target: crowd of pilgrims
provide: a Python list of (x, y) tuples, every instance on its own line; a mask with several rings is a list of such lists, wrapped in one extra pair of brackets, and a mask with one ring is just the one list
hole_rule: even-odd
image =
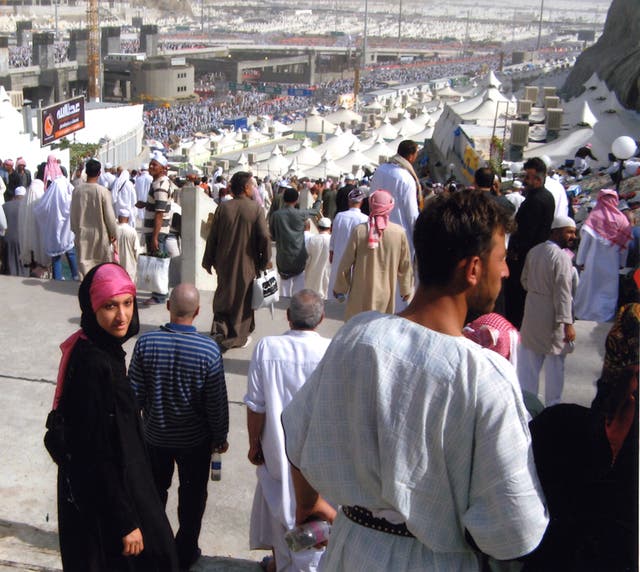
[[(312, 104), (322, 113), (335, 110), (338, 96), (352, 92), (354, 85), (353, 79), (337, 79), (313, 85), (313, 97), (273, 96), (256, 91), (221, 94), (201, 97), (199, 101), (155, 107), (144, 112), (145, 136), (165, 143), (170, 135), (176, 135), (182, 139), (189, 139), (199, 132), (206, 133), (222, 128), (225, 119), (241, 116), (267, 116), (287, 125), (306, 117)], [(494, 56), (478, 58), (463, 58), (401, 66), (373, 66), (361, 77), (360, 84), (363, 93), (383, 88), (391, 82), (404, 84), (422, 83), (441, 78), (478, 72), (483, 65), (494, 68), (498, 59)], [(213, 86), (218, 76), (208, 74), (196, 83), (203, 92)], [(282, 89), (309, 87), (299, 84), (285, 84)]]
[[(563, 570), (590, 570), (588, 559), (594, 555), (602, 562), (603, 551), (619, 545), (621, 550), (611, 561), (628, 562), (635, 545), (637, 554), (637, 533), (625, 529), (637, 503), (637, 425), (637, 403), (629, 415), (621, 417), (618, 406), (637, 393), (637, 352), (640, 305), (632, 304), (621, 309), (607, 342), (607, 355), (602, 376), (598, 383), (598, 395), (590, 409), (571, 405), (548, 408), (541, 412), (534, 407), (531, 411), (539, 416), (532, 423), (533, 444), (537, 462), (544, 463), (550, 488), (546, 491), (552, 514), (551, 529), (555, 539), (570, 538), (572, 553), (567, 553), (562, 546), (547, 542), (524, 564), (526, 571), (547, 570), (549, 558), (559, 558)], [(3, 189), (5, 220), (3, 274), (43, 276), (37, 273), (52, 264), (54, 278), (61, 279), (61, 256), (66, 255), (74, 278), (73, 243), (50, 245), (51, 236), (69, 236), (68, 230), (50, 232), (52, 220), (67, 214), (73, 187), (66, 172), (61, 168), (53, 155), (46, 162), (38, 165), (33, 176), (22, 158), (4, 161), (0, 170), (0, 185)], [(257, 182), (253, 197), (263, 207), (267, 219), (270, 208), (284, 190), (294, 188), (301, 191), (319, 188), (326, 202), (330, 196), (339, 209), (321, 213), (335, 220), (337, 213), (352, 206), (345, 200), (355, 190), (367, 196), (369, 178), (358, 182), (351, 177), (313, 181), (294, 178), (273, 181), (268, 177)], [(219, 171), (210, 179), (189, 175), (198, 192), (203, 192), (217, 204), (231, 199), (225, 174)], [(121, 169), (101, 181), (114, 193), (120, 179), (135, 185), (137, 177), (145, 173)], [(619, 359), (624, 361), (624, 368), (629, 368), (629, 344), (635, 345), (635, 386), (619, 376)], [(426, 209), (432, 195), (457, 191), (427, 183), (421, 201)], [(598, 509), (605, 519), (596, 523), (589, 513), (592, 501), (611, 505)], [(565, 484), (568, 480), (580, 482), (567, 497)], [(631, 508), (621, 516), (623, 522), (611, 523), (621, 515), (614, 512), (627, 505)], [(37, 232), (37, 228), (43, 231), (39, 240), (23, 231)], [(600, 434), (605, 426), (612, 450)], [(594, 478), (585, 482), (581, 479), (585, 472), (594, 473)], [(81, 180), (81, 171), (71, 176), (76, 186)], [(572, 464), (564, 460), (564, 453), (571, 453)], [(176, 191), (185, 181), (174, 180)], [(114, 209), (121, 211), (114, 196)], [(174, 198), (178, 203), (180, 194), (176, 192)], [(613, 566), (611, 570), (628, 569)], [(367, 206), (363, 203), (362, 209), (366, 214)], [(16, 230), (14, 225), (26, 225)], [(129, 210), (133, 217), (134, 204)]]

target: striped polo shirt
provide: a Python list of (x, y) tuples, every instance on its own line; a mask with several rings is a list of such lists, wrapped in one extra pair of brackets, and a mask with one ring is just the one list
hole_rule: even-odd
[(142, 410), (145, 440), (152, 445), (160, 447), (184, 448), (198, 445), (209, 439), (214, 447), (226, 441), (228, 430), (228, 410), (227, 393), (221, 352), (218, 345), (210, 338), (196, 332), (196, 327), (169, 323), (157, 330), (143, 334), (136, 342), (129, 369), (130, 381), (138, 406)]
[(160, 233), (168, 234), (170, 229), (171, 215), (170, 211), (174, 185), (167, 176), (162, 176), (157, 179), (153, 180), (149, 188), (144, 215), (144, 233), (149, 234), (153, 233), (155, 216), (156, 212), (163, 212), (163, 218)]

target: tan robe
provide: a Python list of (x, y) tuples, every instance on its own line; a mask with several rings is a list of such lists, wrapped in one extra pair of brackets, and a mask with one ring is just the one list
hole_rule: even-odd
[(263, 208), (245, 196), (221, 203), (215, 212), (211, 229), (208, 237), (202, 265), (208, 271), (215, 268), (218, 284), (213, 301), (214, 316), (211, 331), (212, 335), (220, 335), (220, 345), (226, 349), (243, 346), (254, 327), (254, 313), (251, 307), (252, 284), (258, 270), (264, 269), (271, 258), (271, 246)]
[(413, 277), (408, 240), (402, 226), (389, 222), (382, 236), (378, 248), (372, 249), (368, 248), (368, 223), (358, 225), (352, 233), (338, 267), (338, 273), (334, 289), (336, 293), (349, 294), (345, 312), (345, 321), (356, 314), (364, 311), (375, 310), (385, 313), (394, 313), (396, 287), (398, 283), (401, 297), (409, 295), (413, 292)]
[(75, 244), (79, 273), (82, 278), (91, 268), (100, 263), (112, 261), (112, 255), (110, 239), (116, 237), (116, 217), (114, 212), (111, 193), (104, 187), (95, 183), (83, 183), (74, 190), (72, 196), (70, 222), (71, 228), (75, 235)]

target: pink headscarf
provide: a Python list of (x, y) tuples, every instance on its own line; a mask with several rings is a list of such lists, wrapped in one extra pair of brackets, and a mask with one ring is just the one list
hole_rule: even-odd
[(394, 207), (394, 200), (392, 196), (388, 191), (380, 189), (376, 191), (369, 196), (369, 209), (370, 213), (369, 222), (369, 226), (368, 247), (372, 249), (378, 248), (380, 239), (384, 231), (388, 224), (390, 214)]
[[(136, 287), (124, 269), (116, 264), (104, 264), (97, 269), (93, 275), (89, 289), (91, 305), (94, 313), (110, 298), (124, 294), (136, 295)], [(62, 355), (59, 367), (53, 403), (53, 409), (57, 409), (61, 397), (67, 369), (72, 350), (79, 339), (88, 339), (84, 331), (80, 328), (60, 345)]]
[(586, 219), (584, 224), (592, 229), (600, 236), (619, 246), (622, 249), (626, 249), (632, 237), (631, 225), (627, 218), (618, 208), (619, 199), (615, 190), (607, 189), (603, 189), (598, 192), (596, 205)]
[(48, 181), (54, 181), (58, 176), (64, 176), (61, 169), (54, 154), (50, 154), (47, 159), (46, 165), (44, 169), (44, 174), (43, 178), (46, 186)]
[(17, 159), (16, 166), (26, 166), (26, 162), (24, 158), (20, 157)]

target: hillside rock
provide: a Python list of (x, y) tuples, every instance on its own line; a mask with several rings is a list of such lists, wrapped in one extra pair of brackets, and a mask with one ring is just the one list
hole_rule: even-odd
[(615, 92), (621, 104), (630, 109), (640, 110), (640, 12), (638, 0), (613, 0), (608, 12), (603, 34), (596, 43), (583, 52), (577, 60), (562, 89), (562, 95), (567, 98), (575, 97), (584, 91), (584, 84), (595, 72), (601, 80), (605, 81), (609, 89)]

